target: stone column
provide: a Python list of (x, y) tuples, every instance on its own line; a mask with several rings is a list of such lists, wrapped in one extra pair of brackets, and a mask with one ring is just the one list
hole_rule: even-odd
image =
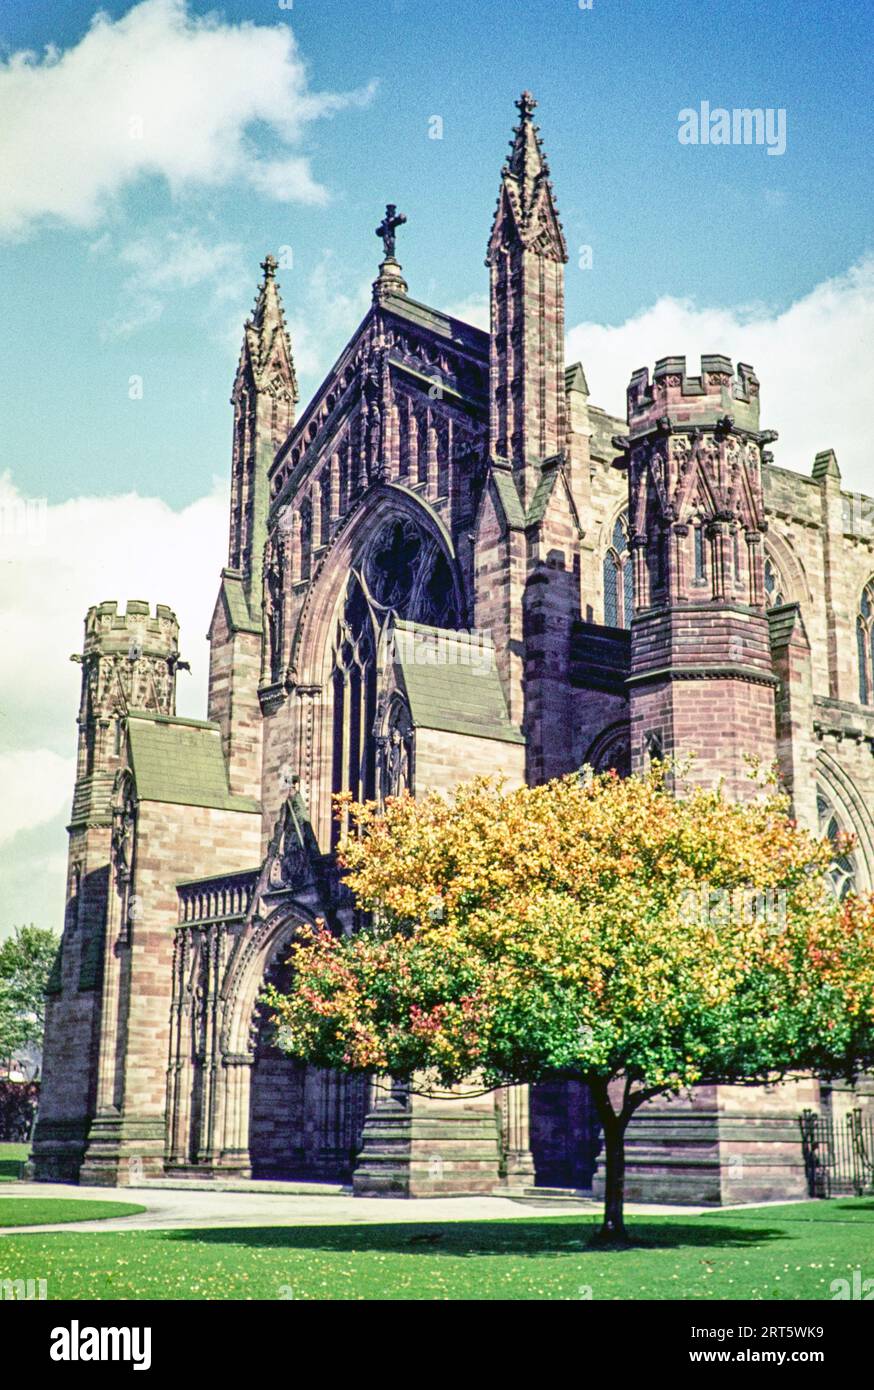
[(535, 1167), (530, 1145), (529, 1105), (530, 1089), (527, 1084), (504, 1087), (500, 1093), (506, 1180), (507, 1187), (524, 1187), (533, 1186), (535, 1181)]
[(249, 1147), (249, 1126), (251, 1079), (254, 1058), (252, 1053), (228, 1054), (222, 1058), (224, 1101), (222, 1119), (222, 1141), (218, 1164), (225, 1174), (229, 1172), (237, 1177), (251, 1178), (251, 1165)]

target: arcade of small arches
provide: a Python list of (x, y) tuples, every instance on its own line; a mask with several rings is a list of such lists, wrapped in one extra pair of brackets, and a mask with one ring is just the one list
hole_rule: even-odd
[[(634, 610), (634, 568), (628, 511), (624, 508), (615, 519), (602, 565), (604, 621), (607, 626), (625, 629), (630, 628)], [(867, 596), (860, 619), (860, 652), (865, 641), (866, 691), (870, 698), (862, 697), (863, 703), (874, 702), (874, 580), (866, 589)], [(788, 602), (789, 587), (784, 580), (780, 563), (766, 547), (764, 558), (764, 582), (766, 606), (771, 610)], [(690, 523), (693, 534), (694, 573), (695, 583), (706, 583), (710, 570), (705, 519), (693, 516)], [(735, 580), (740, 584), (742, 577), (740, 530), (736, 526), (731, 536), (731, 551)]]

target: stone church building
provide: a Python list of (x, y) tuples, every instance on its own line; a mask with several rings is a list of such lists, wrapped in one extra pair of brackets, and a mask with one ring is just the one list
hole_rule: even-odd
[[(333, 863), (332, 795), (345, 789), (362, 798), (446, 788), (481, 772), (534, 783), (589, 765), (628, 773), (656, 755), (695, 753), (694, 775), (746, 791), (746, 754), (778, 762), (801, 822), (829, 833), (854, 830), (858, 847), (838, 867), (838, 889), (872, 887), (874, 843), (874, 504), (844, 492), (834, 452), (816, 452), (809, 476), (776, 466), (759, 414), (759, 378), (751, 366), (709, 354), (697, 370), (671, 355), (631, 375), (624, 421), (590, 402), (583, 363), (565, 363), (563, 293), (568, 253), (530, 94), (523, 93), (487, 244), (491, 329), (487, 333), (412, 298), (396, 255), (395, 234), (405, 219), (390, 205), (378, 230), (384, 252), (367, 314), (302, 412), (274, 257), (268, 255), (234, 379), (229, 548), (211, 623), (208, 709), (203, 721), (175, 716), (180, 631), (169, 606), (103, 601), (86, 614), (67, 891), (63, 944), (50, 982), (43, 1091), (31, 1162), (36, 1178), (125, 1185), (150, 1177), (261, 1178), (348, 1183), (360, 1194), (484, 1192), (503, 1185), (588, 1188), (599, 1182), (598, 1133), (584, 1087), (572, 1080), (440, 1101), (299, 1064), (276, 1049), (260, 998), (266, 980), (281, 984), (297, 927), (322, 916), (337, 932), (354, 930), (355, 909)], [(692, 1097), (650, 1103), (633, 1122), (628, 1143), (628, 1196), (718, 1203), (804, 1192), (798, 1115), (806, 1105), (833, 1114), (849, 1097), (812, 1081), (768, 1089), (699, 1088)]]

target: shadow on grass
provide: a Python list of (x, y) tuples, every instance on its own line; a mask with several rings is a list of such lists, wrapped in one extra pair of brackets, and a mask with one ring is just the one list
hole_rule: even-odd
[(17, 1181), (20, 1177), (22, 1164), (19, 1159), (0, 1159), (0, 1181)]
[[(164, 1239), (259, 1249), (316, 1250), (350, 1254), (372, 1252), (403, 1254), (440, 1254), (457, 1258), (493, 1256), (555, 1257), (567, 1254), (604, 1254), (606, 1249), (590, 1244), (600, 1222), (585, 1219), (572, 1222), (548, 1221), (465, 1222), (379, 1225), (228, 1228), (168, 1230), (161, 1233)], [(788, 1237), (783, 1229), (697, 1224), (660, 1225), (642, 1220), (629, 1226), (630, 1245), (624, 1248), (629, 1252), (690, 1248), (749, 1249)]]

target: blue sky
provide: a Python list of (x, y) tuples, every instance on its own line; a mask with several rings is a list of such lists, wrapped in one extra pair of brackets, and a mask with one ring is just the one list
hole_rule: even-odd
[[(235, 354), (232, 324), (249, 309), (259, 264), (267, 247), (292, 245), (295, 268), (281, 275), (291, 321), (306, 314), (306, 284), (326, 264), (339, 291), (351, 294), (375, 272), (377, 244), (372, 232), (385, 200), (395, 200), (410, 217), (399, 243), (412, 293), (430, 302), (458, 304), (484, 288), (483, 250), (518, 91), (533, 89), (569, 244), (593, 246), (593, 270), (568, 269), (567, 322), (620, 323), (662, 295), (690, 296), (702, 304), (781, 308), (871, 250), (870, 153), (874, 140), (870, 86), (872, 26), (865, 6), (746, 0), (730, 5), (596, 0), (588, 12), (571, 0), (454, 0), (295, 0), (293, 10), (265, 3), (226, 4), (216, 9), (227, 24), (291, 25), (314, 91), (349, 92), (379, 84), (369, 103), (311, 122), (296, 145), (331, 198), (322, 205), (283, 203), (238, 185), (169, 188), (163, 176), (146, 174), (119, 190), (90, 228), (40, 225), (2, 249), (3, 346), (2, 353), (6, 462), (27, 489), (55, 500), (83, 491), (117, 491), (123, 482), (153, 487), (174, 506), (191, 501), (226, 467), (229, 419), (226, 407)], [(168, 289), (160, 316), (122, 337), (110, 329), (129, 312), (130, 266), (118, 257), (135, 237), (166, 235), (240, 247), (216, 306), (211, 283)], [(768, 157), (763, 148), (682, 148), (676, 138), (678, 110), (706, 99), (721, 105), (785, 107), (789, 145), (783, 157)], [(34, 7), (3, 4), (0, 33), (5, 52), (81, 43), (94, 14), (91, 2)], [(302, 384), (309, 386), (342, 345), (342, 332), (324, 348)], [(143, 376), (143, 401), (128, 401), (128, 377)], [(429, 116), (443, 118), (443, 140), (428, 139)], [(261, 126), (248, 134), (263, 149), (275, 138)], [(131, 8), (115, 0), (101, 8), (115, 20)], [(207, 15), (214, 7), (192, 2), (189, 15)]]
[[(291, 248), (280, 277), (304, 399), (326, 372), (365, 309), (380, 255), (373, 230), (390, 200), (409, 216), (397, 246), (413, 296), (484, 323), (487, 277), (483, 256), (519, 91), (532, 89), (571, 253), (567, 274), (568, 359), (582, 358), (595, 401), (619, 412), (630, 371), (667, 353), (717, 351), (754, 363), (762, 380), (763, 424), (780, 430), (776, 461), (807, 472), (817, 449), (836, 447), (848, 486), (874, 492), (868, 409), (874, 336), (874, 271), (870, 163), (874, 132), (870, 87), (874, 30), (868, 6), (851, 3), (594, 0), (590, 11), (573, 0), (310, 0), (209, 5), (197, 0), (108, 0), (98, 21), (91, 0), (62, 0), (40, 7), (0, 0), (0, 408), (0, 505), (40, 504), (37, 531), (1, 535), (0, 616), (18, 660), (0, 671), (0, 780), (10, 790), (0, 811), (0, 932), (8, 920), (59, 920), (78, 674), (66, 657), (79, 646), (85, 607), (104, 598), (144, 597), (176, 607), (193, 670), (180, 693), (180, 713), (203, 715), (206, 629), (224, 554), (231, 415), (228, 399), (241, 335), (266, 251)], [(713, 106), (785, 109), (788, 148), (681, 146), (677, 113), (705, 101)], [(591, 268), (579, 266), (582, 247), (591, 246)]]

